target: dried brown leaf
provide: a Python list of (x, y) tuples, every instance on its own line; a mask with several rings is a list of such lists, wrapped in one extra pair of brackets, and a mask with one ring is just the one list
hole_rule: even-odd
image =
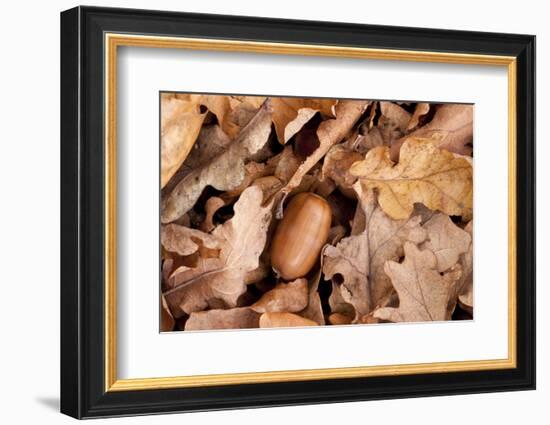
[(201, 259), (196, 268), (181, 267), (175, 271), (170, 278), (172, 288), (164, 294), (173, 314), (178, 318), (182, 312), (188, 313), (202, 310), (210, 305), (212, 299), (222, 300), (228, 307), (234, 307), (238, 298), (246, 289), (246, 275), (259, 267), (259, 258), (265, 246), (266, 240), (266, 235), (271, 219), (271, 212), (272, 204), (262, 206), (263, 195), (260, 189), (256, 187), (250, 187), (243, 192), (234, 207), (235, 214), (231, 219), (215, 228), (211, 236), (217, 239), (220, 249), (218, 258)]
[(228, 148), (207, 164), (195, 169), (188, 174), (178, 183), (170, 194), (162, 202), (161, 223), (168, 223), (176, 220), (192, 208), (206, 186), (211, 186), (218, 190), (227, 191), (235, 188), (241, 183), (245, 176), (245, 161), (263, 148), (267, 141), (271, 130), (271, 105), (266, 101), (260, 110), (241, 132), (235, 141), (230, 144)]
[(208, 199), (205, 204), (206, 216), (204, 220), (201, 224), (200, 230), (207, 233), (211, 231), (215, 228), (214, 218), (214, 214), (221, 208), (225, 205), (225, 201), (219, 197), (213, 196)]
[(267, 292), (255, 303), (250, 308), (258, 313), (273, 312), (299, 312), (307, 306), (308, 302), (308, 281), (304, 278), (300, 278), (286, 284), (282, 282), (276, 285), (275, 288)]
[(422, 244), (421, 249), (429, 249), (436, 255), (437, 261), (437, 268), (439, 272), (444, 272), (448, 270), (458, 262), (461, 255), (467, 252), (471, 245), (471, 236), (465, 231), (455, 225), (447, 215), (441, 213), (437, 213), (423, 225), (428, 234), (428, 239)]
[(383, 210), (391, 217), (395, 219), (407, 219), (413, 211), (415, 202), (420, 202), (433, 210), (438, 210), (450, 215), (462, 215), (469, 216), (472, 212), (472, 166), (468, 161), (445, 150), (438, 149), (429, 140), (410, 138), (402, 145), (400, 161), (395, 166), (389, 157), (389, 149), (381, 147), (370, 150), (363, 161), (355, 163), (351, 168), (351, 173), (359, 178), (361, 184), (365, 190), (370, 188), (377, 189), (379, 194), (378, 201)]
[(189, 318), (186, 322), (185, 327), (185, 331), (224, 329), (237, 329), (258, 328), (260, 315), (246, 306), (241, 308), (234, 308), (225, 310), (218, 309), (196, 312), (191, 313)]
[(325, 155), (332, 146), (344, 139), (347, 134), (362, 115), (369, 103), (368, 101), (354, 101), (346, 100), (338, 103), (335, 108), (335, 114), (336, 118), (323, 121), (317, 130), (317, 134), (320, 144), (316, 150), (302, 162), (296, 171), (285, 186), (281, 191), (281, 195), (277, 209), (277, 217), (282, 219), (283, 211), (283, 202), (287, 195), (300, 185), (304, 177)]
[(288, 327), (294, 327), (317, 326), (317, 323), (309, 319), (304, 318), (296, 314), (285, 312), (275, 312), (271, 313), (269, 312), (261, 315), (259, 323), (260, 328)]
[(296, 134), (317, 112), (321, 112), (324, 116), (334, 117), (334, 108), (338, 101), (334, 99), (289, 98), (281, 97), (271, 97), (273, 108), (273, 120), (278, 139), (281, 144), (286, 144), (290, 138)]
[[(473, 315), (473, 307), (474, 303), (473, 294), (473, 241), (471, 240), (468, 250), (460, 256), (460, 263), (463, 269), (463, 274), (457, 285), (458, 293), (459, 294), (458, 301), (461, 307), (466, 311)], [(473, 221), (471, 221), (465, 226), (464, 230), (473, 238)]]
[(385, 272), (390, 277), (399, 297), (399, 308), (383, 307), (374, 311), (374, 318), (396, 322), (439, 321), (450, 319), (451, 313), (449, 306), (455, 293), (455, 285), (461, 275), (461, 266), (457, 264), (447, 272), (441, 275), (437, 270), (437, 257), (429, 250), (420, 250), (412, 243), (406, 242), (404, 246), (405, 258), (402, 264), (392, 261), (388, 261), (385, 266)]
[(161, 317), (160, 328), (161, 332), (168, 332), (173, 330), (175, 325), (175, 321), (169, 309), (164, 296), (161, 295)]
[(324, 181), (327, 177), (334, 181), (339, 189), (343, 191), (350, 190), (357, 177), (350, 174), (349, 170), (352, 164), (363, 159), (363, 155), (342, 144), (338, 144), (330, 148), (324, 159), (322, 169), (321, 177)]
[(408, 124), (406, 129), (407, 131), (411, 131), (415, 129), (419, 124), (420, 119), (430, 111), (430, 104), (428, 103), (418, 103), (415, 108), (414, 112)]
[(188, 256), (198, 251), (201, 245), (207, 248), (216, 250), (220, 248), (220, 241), (215, 237), (203, 232), (200, 230), (174, 224), (170, 224), (161, 226), (161, 245), (168, 251), (176, 253), (182, 256)]
[(191, 150), (192, 147), (199, 134), (204, 118), (206, 114), (201, 112), (199, 103), (194, 98), (182, 99), (170, 94), (163, 93), (161, 96), (161, 188), (165, 186), (181, 165)]
[(432, 120), (427, 124), (419, 128), (408, 135), (404, 136), (400, 141), (392, 146), (391, 158), (396, 161), (400, 155), (399, 151), (403, 143), (410, 137), (431, 139), (435, 146), (461, 155), (472, 155), (472, 149), (471, 145), (473, 138), (473, 105), (449, 104), (445, 104), (438, 107)]

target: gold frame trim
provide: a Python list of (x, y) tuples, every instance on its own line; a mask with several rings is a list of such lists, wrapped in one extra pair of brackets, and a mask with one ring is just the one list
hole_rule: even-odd
[[(126, 391), (259, 383), (399, 375), (504, 369), (515, 368), (517, 364), (516, 341), (517, 322), (516, 275), (516, 141), (516, 58), (512, 56), (502, 56), (347, 47), (335, 46), (204, 39), (106, 33), (105, 38), (105, 165), (105, 361), (105, 391)], [(121, 46), (242, 52), (295, 55), (339, 57), (362, 59), (502, 66), (507, 67), (508, 75), (508, 241), (508, 358), (504, 359), (356, 367), (223, 374), (134, 379), (117, 379), (116, 368), (116, 120), (117, 48)]]

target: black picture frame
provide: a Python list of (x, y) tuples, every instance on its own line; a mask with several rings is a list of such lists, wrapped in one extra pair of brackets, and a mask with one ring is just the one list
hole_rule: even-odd
[[(61, 413), (80, 418), (336, 402), (535, 389), (535, 36), (382, 26), (153, 11), (88, 7), (77, 7), (61, 13)], [(104, 36), (105, 32), (149, 34), (182, 37), (223, 39), (421, 51), (515, 56), (517, 65), (517, 170), (517, 367), (510, 369), (337, 379), (129, 391), (105, 391), (105, 354), (104, 298), (105, 245), (104, 150)]]

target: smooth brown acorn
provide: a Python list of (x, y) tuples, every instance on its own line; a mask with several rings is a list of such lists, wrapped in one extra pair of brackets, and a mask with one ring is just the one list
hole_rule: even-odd
[(306, 275), (316, 263), (322, 248), (327, 240), (330, 228), (332, 215), (330, 206), (326, 200), (312, 192), (304, 192), (293, 197), (284, 211), (283, 219), (279, 222), (272, 241), (271, 250), (272, 269), (285, 280), (289, 281)]

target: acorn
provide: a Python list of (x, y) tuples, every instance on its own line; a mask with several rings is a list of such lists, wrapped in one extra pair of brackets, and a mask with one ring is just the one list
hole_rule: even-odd
[(306, 275), (312, 268), (319, 257), (320, 252), (327, 240), (331, 224), (332, 213), (330, 205), (325, 199), (311, 192), (303, 192), (293, 197), (284, 211), (283, 219), (279, 222), (272, 240), (271, 251), (271, 259), (272, 267), (276, 274), (285, 280), (289, 281)]

